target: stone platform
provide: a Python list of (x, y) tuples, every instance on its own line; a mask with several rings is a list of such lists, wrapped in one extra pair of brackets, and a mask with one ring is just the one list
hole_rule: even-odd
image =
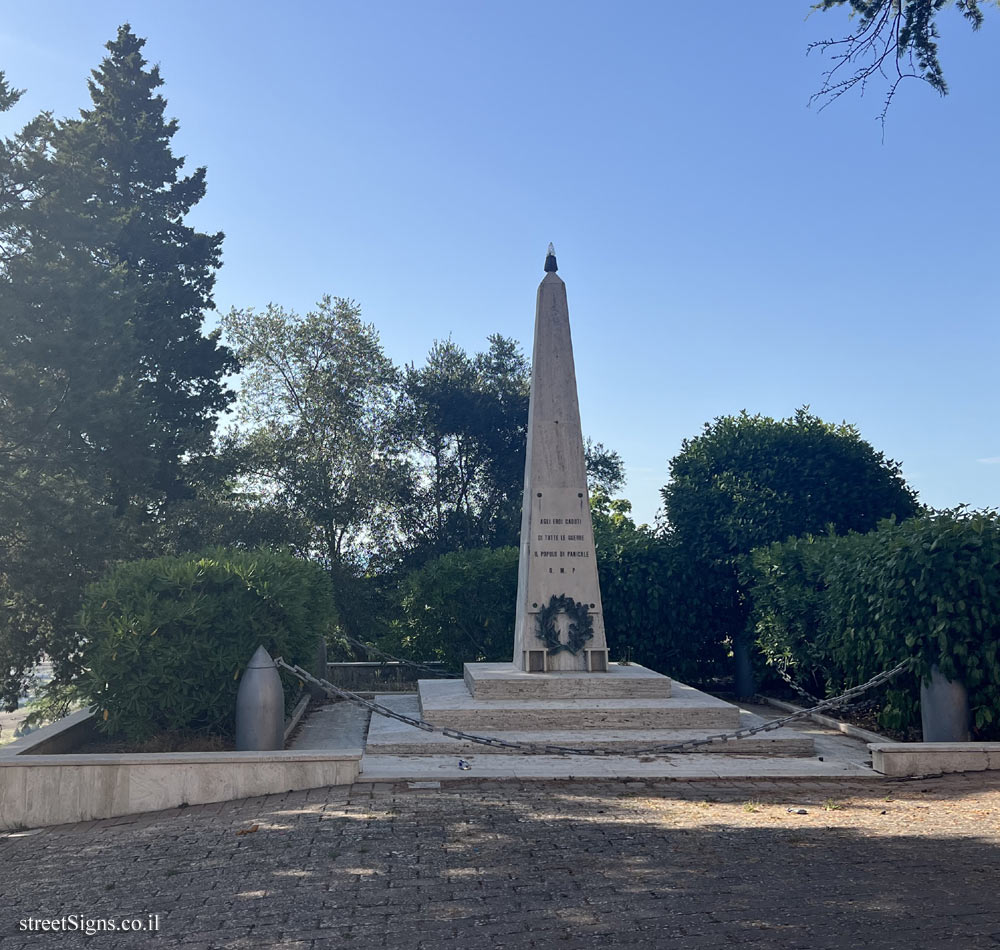
[(476, 700), (531, 699), (567, 699), (670, 698), (672, 679), (638, 664), (609, 663), (607, 672), (564, 671), (549, 673), (529, 673), (515, 667), (512, 662), (500, 663), (470, 663), (464, 665), (464, 683), (471, 697)]
[[(453, 680), (419, 680), (418, 692), (421, 715), (427, 722), (466, 731), (529, 731), (614, 729), (653, 730), (702, 729), (721, 731), (740, 728), (738, 707), (676, 682), (670, 697), (551, 698), (542, 690), (537, 698), (482, 699), (472, 696), (464, 682)], [(560, 677), (564, 674), (524, 674), (528, 676)], [(607, 676), (611, 674), (580, 674), (594, 676)]]
[[(614, 753), (637, 754), (654, 747), (704, 738), (723, 729), (651, 729), (603, 728), (580, 730), (528, 730), (463, 730), (512, 742), (555, 745), (570, 748), (600, 748)], [(381, 716), (373, 716), (368, 729), (366, 756), (450, 756), (449, 763), (454, 766), (454, 756), (510, 753), (514, 750), (488, 746), (431, 732)], [(695, 748), (694, 752), (733, 755), (800, 757), (814, 755), (814, 744), (811, 736), (789, 729), (783, 728), (753, 736)], [(403, 715), (418, 717), (420, 713), (417, 697), (411, 694), (377, 696), (378, 702)], [(737, 728), (748, 728), (761, 722), (759, 717), (737, 711)]]
[[(465, 664), (463, 680), (419, 680), (417, 696), (384, 697), (382, 701), (397, 711), (437, 726), (511, 742), (557, 745), (572, 748), (599, 748), (613, 753), (628, 754), (746, 728), (751, 725), (736, 706), (637, 664), (609, 664), (608, 672), (598, 673), (579, 671), (527, 673), (508, 663)], [(367, 753), (378, 755), (466, 754), (508, 751), (425, 731), (391, 720), (375, 716), (368, 732)], [(783, 729), (699, 748), (705, 752), (773, 756), (808, 756), (814, 754), (813, 740), (801, 733)]]

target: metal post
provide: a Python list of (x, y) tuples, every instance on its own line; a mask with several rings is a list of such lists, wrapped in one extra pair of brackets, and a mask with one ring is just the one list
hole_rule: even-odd
[(756, 688), (751, 652), (752, 648), (752, 642), (746, 634), (740, 634), (733, 639), (734, 667), (734, 686), (738, 700), (748, 700), (755, 694)]
[(920, 700), (923, 742), (970, 742), (970, 713), (967, 692), (963, 682), (948, 680), (935, 664), (931, 669), (930, 681), (921, 680)]
[(273, 660), (264, 647), (260, 646), (254, 654), (241, 679), (237, 695), (236, 712), (236, 751), (264, 751), (281, 750), (284, 745), (284, 697), (280, 676)]

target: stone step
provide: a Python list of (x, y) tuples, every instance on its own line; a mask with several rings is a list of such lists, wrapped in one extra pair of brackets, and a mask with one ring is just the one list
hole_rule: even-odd
[(611, 729), (695, 729), (722, 730), (738, 728), (739, 714), (737, 707), (675, 681), (671, 698), (605, 699), (479, 699), (472, 696), (463, 681), (422, 680), (417, 683), (422, 718), (433, 724), (483, 734), (484, 730), (529, 731)]
[(771, 757), (711, 755), (684, 755), (657, 757), (652, 759), (619, 757), (581, 757), (530, 755), (478, 755), (467, 759), (470, 769), (459, 769), (454, 755), (415, 756), (367, 755), (363, 756), (360, 780), (366, 782), (433, 782), (508, 781), (599, 780), (638, 781), (735, 781), (784, 780), (801, 781), (820, 780), (825, 788), (830, 781), (885, 781), (884, 777), (859, 764), (840, 760), (821, 760), (815, 757)]
[[(600, 729), (583, 732), (555, 730), (541, 731), (493, 731), (489, 736), (506, 741), (563, 746), (570, 748), (600, 748), (612, 752), (630, 752), (707, 737), (713, 730), (620, 730)], [(423, 755), (526, 754), (424, 731), (396, 720), (377, 715), (372, 717), (366, 743), (366, 755)], [(779, 729), (755, 736), (698, 747), (691, 751), (700, 753), (781, 756), (807, 756), (815, 754), (811, 736), (789, 729)], [(379, 696), (379, 701), (395, 711), (414, 718), (419, 714), (417, 697), (412, 695)], [(758, 717), (743, 713), (738, 727), (745, 728), (759, 723)]]
[(464, 665), (464, 683), (474, 699), (559, 699), (670, 698), (672, 679), (638, 664), (623, 665), (616, 663), (608, 664), (608, 672), (594, 673), (579, 671), (568, 671), (545, 673), (527, 673), (508, 663), (472, 663)]

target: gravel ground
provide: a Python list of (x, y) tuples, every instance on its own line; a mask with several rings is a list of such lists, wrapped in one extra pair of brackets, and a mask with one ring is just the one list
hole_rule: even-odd
[[(397, 948), (475, 950), (498, 947), (813, 950), (844, 948), (971, 950), (1000, 947), (1000, 774), (980, 773), (907, 782), (462, 782), (437, 788), (360, 784), (0, 835), (0, 948), (163, 947)], [(19, 921), (66, 918), (66, 928), (100, 919), (148, 921), (158, 914), (158, 933), (22, 932)]]

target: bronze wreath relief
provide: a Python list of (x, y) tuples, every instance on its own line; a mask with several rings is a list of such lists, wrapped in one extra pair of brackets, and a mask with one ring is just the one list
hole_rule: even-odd
[[(574, 655), (578, 654), (588, 641), (593, 638), (593, 621), (586, 603), (576, 601), (571, 597), (564, 595), (553, 595), (548, 604), (540, 609), (537, 616), (537, 636), (546, 644), (548, 655), (554, 655), (565, 649)], [(567, 643), (560, 642), (556, 618), (560, 612), (565, 612), (570, 618)]]

